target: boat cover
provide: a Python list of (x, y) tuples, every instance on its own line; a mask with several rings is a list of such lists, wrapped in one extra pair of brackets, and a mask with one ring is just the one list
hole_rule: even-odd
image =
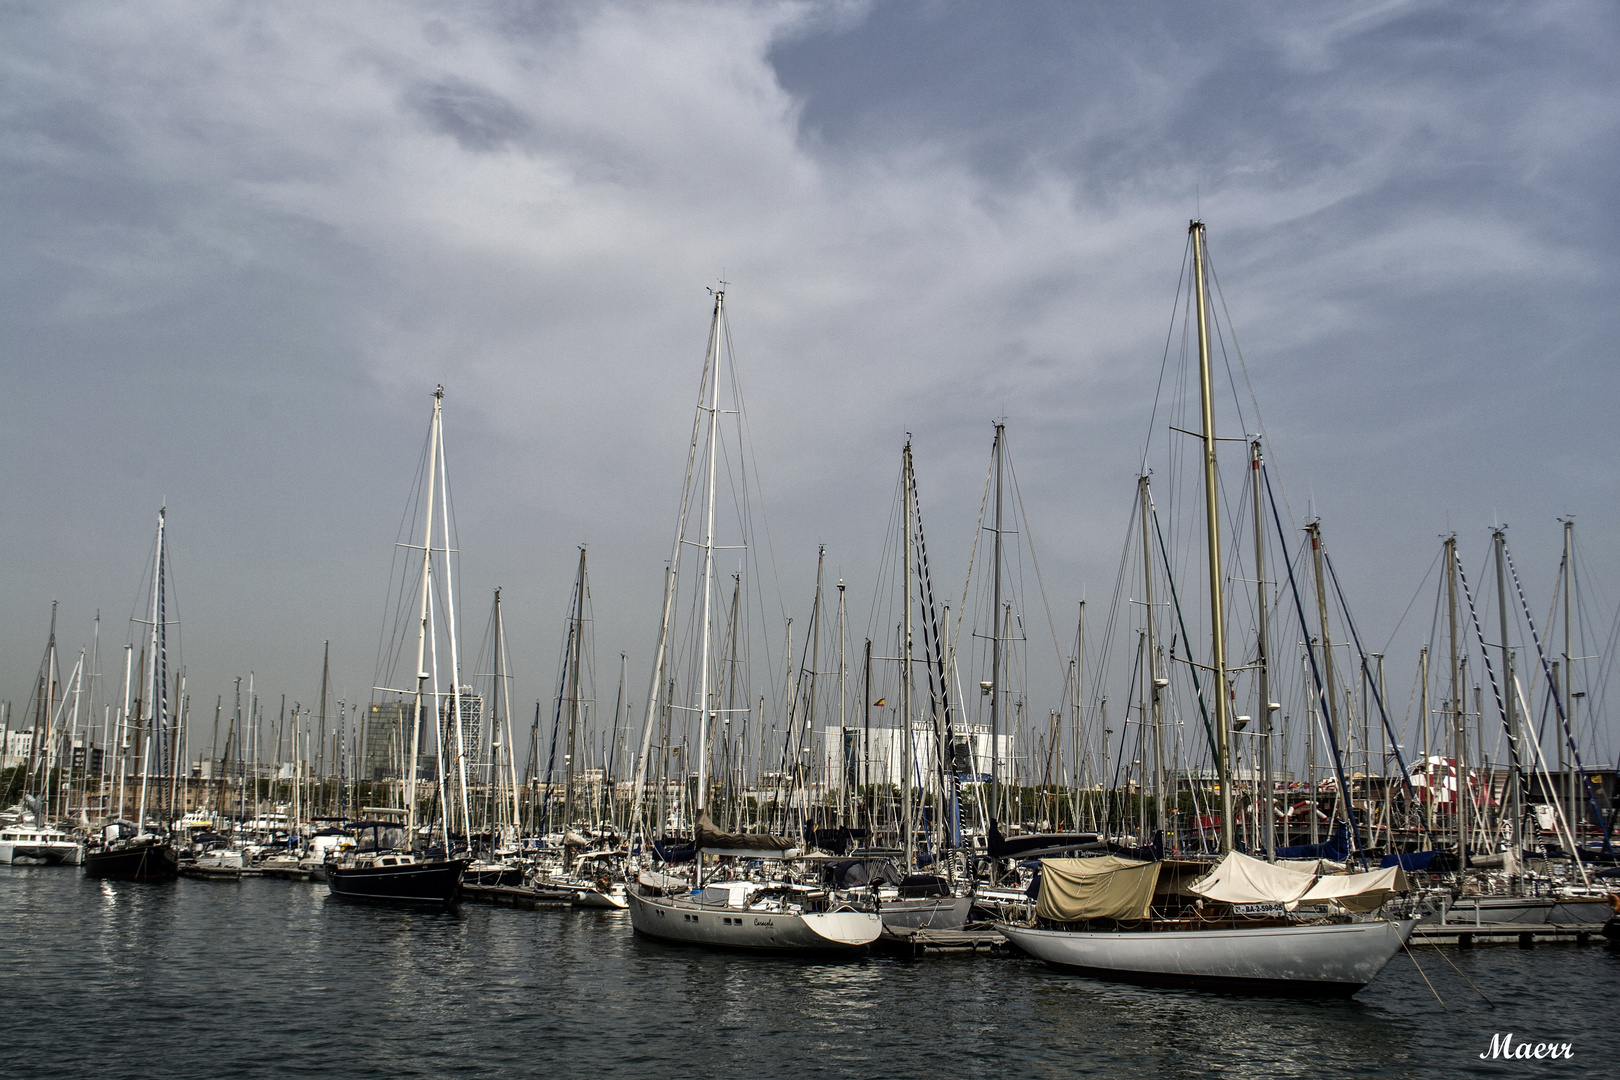
[(1043, 859), (1036, 914), (1039, 918), (1068, 922), (1092, 919), (1147, 919), (1159, 875), (1160, 863), (1131, 860), (1112, 856), (1079, 859)]
[(1317, 879), (1314, 869), (1302, 869), (1282, 863), (1272, 864), (1234, 851), (1227, 855), (1209, 875), (1189, 887), (1190, 891), (1207, 899), (1236, 904), (1275, 903), (1289, 905), (1299, 901)]
[(1191, 891), (1212, 900), (1236, 904), (1276, 903), (1291, 909), (1297, 905), (1331, 901), (1354, 912), (1372, 912), (1397, 893), (1406, 891), (1411, 887), (1399, 866), (1361, 874), (1317, 873), (1316, 868), (1294, 866), (1283, 863), (1271, 864), (1234, 851), (1224, 858), (1209, 875), (1190, 887)]
[(1395, 894), (1407, 891), (1410, 887), (1403, 870), (1397, 865), (1380, 870), (1355, 874), (1322, 876), (1300, 899), (1300, 903), (1315, 903), (1330, 900), (1353, 912), (1371, 912), (1381, 906)]
[(695, 848), (708, 854), (754, 858), (795, 858), (800, 850), (788, 839), (768, 834), (727, 833), (718, 830), (706, 810), (700, 815), (696, 828)]

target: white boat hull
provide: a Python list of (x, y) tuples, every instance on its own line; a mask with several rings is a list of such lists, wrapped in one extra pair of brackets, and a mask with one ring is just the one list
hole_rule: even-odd
[(1027, 953), (1056, 967), (1102, 979), (1151, 985), (1292, 996), (1347, 997), (1358, 991), (1380, 972), (1411, 933), (1413, 919), (1246, 929), (1152, 932), (1122, 931), (1062, 931), (998, 924), (997, 929)]
[(52, 841), (15, 842), (7, 841), (0, 844), (0, 865), (31, 865), (76, 866), (82, 864), (84, 848), (75, 842)]
[(883, 923), (877, 913), (856, 911), (792, 914), (707, 905), (673, 897), (645, 895), (634, 886), (626, 893), (634, 931), (658, 940), (720, 948), (759, 951), (831, 952), (864, 950), (880, 935)]

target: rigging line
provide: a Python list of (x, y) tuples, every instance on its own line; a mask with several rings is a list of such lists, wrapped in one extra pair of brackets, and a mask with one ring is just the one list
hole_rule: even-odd
[[(965, 616), (967, 598), (971, 586), (976, 565), (976, 555), (981, 536), (985, 529), (984, 523), (994, 472), (994, 454), (992, 454), (987, 466), (986, 476), (972, 545), (970, 550), (968, 570), (964, 583), (962, 599), (957, 612), (956, 627), (951, 633), (950, 648), (953, 653), (958, 649), (960, 629)], [(994, 617), (999, 620), (999, 612)]]
[(1409, 613), (1417, 598), (1422, 592), (1428, 580), (1429, 575), (1433, 573), (1443, 554), (1442, 548), (1435, 556), (1409, 601), (1407, 606), (1391, 633), (1383, 648), (1385, 656)]
[(1022, 497), (1021, 490), (1010, 452), (1006, 452), (1005, 457), (1014, 485), (1014, 492), (1020, 516), (1023, 521), (1025, 541), (1028, 547), (1052, 636), (1054, 652), (1060, 668), (1065, 666), (1057, 631), (1035, 550), (1032, 530), (1027, 515), (1027, 507)]
[[(1378, 709), (1384, 727), (1395, 754), (1411, 806), (1417, 805), (1417, 799), (1399, 741), (1390, 722), (1379, 686), (1371, 671), (1348, 605), (1331, 559), (1324, 546), (1322, 554), (1330, 578), (1339, 601), (1341, 614), (1359, 656), (1361, 669), (1367, 680), (1367, 686)], [(1423, 828), (1433, 850), (1435, 840), (1425, 819)]]
[[(1188, 670), (1193, 683), (1205, 732), (1219, 770), (1220, 756), (1218, 744), (1212, 728), (1197, 669), (1191, 661), (1191, 638), (1187, 631), (1174, 576), (1171, 570), (1160, 529), (1156, 508), (1149, 493), (1149, 503), (1155, 531), (1164, 563), (1171, 594), (1181, 632), (1181, 638), (1188, 648)], [(1174, 659), (1174, 640), (1171, 641), (1170, 656)], [(1224, 692), (1223, 688), (1213, 687), (1214, 692)]]
[[(1269, 445), (1270, 441), (1261, 416), (1258, 400), (1237, 336), (1212, 258), (1210, 256), (1207, 235), (1205, 241), (1205, 263), (1208, 269), (1219, 300), (1226, 330), (1231, 335), (1233, 349), (1238, 358), (1240, 369), (1244, 376), (1244, 383), (1249, 393), (1259, 434)], [(1234, 396), (1236, 400), (1236, 380), (1232, 379), (1229, 358), (1227, 364), (1228, 376), (1233, 385)], [(1238, 404), (1240, 422), (1242, 415), (1242, 406)], [(1225, 356), (1224, 341), (1222, 339), (1223, 357)]]
[[(738, 450), (746, 449), (748, 457), (753, 466), (754, 487), (758, 498), (759, 514), (766, 541), (767, 553), (777, 594), (780, 614), (786, 619), (787, 610), (766, 513), (763, 491), (759, 483), (759, 472), (750, 423), (744, 407), (739, 368), (731, 336), (728, 314), (723, 308), (721, 314), (722, 329), (727, 351), (732, 360), (729, 372), (733, 390), (735, 408), (741, 430), (745, 437), (745, 445)], [(766, 647), (767, 653), (766, 660), (769, 664), (769, 646), (767, 641)]]
[[(1351, 851), (1359, 855), (1365, 864), (1365, 854), (1360, 849), (1360, 830), (1355, 819), (1356, 812), (1339, 747), (1339, 739), (1333, 723), (1328, 696), (1330, 689), (1324, 683), (1306, 619), (1302, 598), (1282, 527), (1282, 523), (1269, 473), (1269, 463), (1262, 463), (1261, 472), (1265, 478), (1267, 494), (1277, 532), (1277, 540), (1282, 552), (1302, 636), (1306, 644), (1306, 654), (1322, 707), (1318, 720), (1326, 730), (1332, 755), (1334, 771), (1345, 807)], [(1310, 812), (1317, 813), (1317, 807), (1313, 805)]]
[(1170, 355), (1170, 346), (1175, 337), (1176, 314), (1182, 307), (1183, 285), (1188, 277), (1188, 264), (1191, 252), (1191, 233), (1184, 242), (1184, 254), (1171, 314), (1154, 401), (1150, 414), (1147, 437), (1144, 444), (1142, 457), (1138, 471), (1139, 475), (1147, 471), (1147, 461), (1152, 445), (1152, 439)]
[[(1474, 601), (1459, 556), (1456, 560), (1458, 574), (1482, 654), (1482, 659), (1503, 723), (1503, 731), (1508, 739), (1510, 752), (1512, 756), (1511, 766), (1516, 773), (1523, 774), (1520, 749), (1507, 728), (1507, 709), (1502, 690), (1498, 684)], [(1501, 747), (1499, 737), (1497, 747)]]
[[(1597, 692), (1596, 709), (1589, 714), (1595, 717), (1602, 715), (1605, 707), (1608, 682), (1614, 668), (1617, 653), (1616, 644), (1620, 637), (1620, 607), (1617, 607), (1615, 616), (1604, 645), (1603, 660), (1595, 685)], [(1580, 582), (1589, 578), (1583, 549), (1573, 544), (1578, 577), (1572, 582), (1580, 592)], [(1579, 622), (1582, 642), (1595, 639), (1596, 635), (1582, 612)], [(1603, 600), (1600, 589), (1599, 602)], [(1594, 738), (1597, 733), (1594, 724)]]
[[(1566, 717), (1560, 697), (1555, 692), (1552, 696), (1557, 706), (1557, 711), (1576, 765), (1579, 769), (1600, 827), (1603, 832), (1605, 854), (1613, 856), (1610, 832), (1599, 807)], [(1525, 615), (1538, 656), (1550, 688), (1555, 685), (1550, 664), (1542, 648), (1540, 638), (1534, 624), (1510, 553), (1503, 537), (1502, 549)]]
[[(1222, 332), (1223, 326), (1227, 334), (1232, 334), (1234, 349), (1236, 348), (1235, 330), (1230, 323), (1229, 312), (1225, 312), (1224, 296), (1222, 299), (1222, 309), (1225, 314), (1224, 324), (1219, 318), (1214, 320), (1216, 341), (1221, 350), (1223, 362), (1228, 378), (1228, 383), (1233, 393), (1235, 409), (1242, 429), (1247, 433), (1248, 429), (1243, 416), (1243, 408), (1238, 393), (1237, 382), (1232, 373), (1229, 355), (1226, 348), (1225, 336)], [(1205, 267), (1212, 280), (1215, 278), (1215, 270), (1209, 253), (1206, 236), (1205, 257)]]

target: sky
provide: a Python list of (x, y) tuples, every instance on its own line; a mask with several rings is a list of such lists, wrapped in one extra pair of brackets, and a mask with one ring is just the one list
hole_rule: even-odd
[(1575, 515), (1601, 629), (1613, 618), (1618, 521), (1617, 335), (1620, 12), (1608, 3), (967, 3), (150, 3), (0, 2), (0, 378), (4, 389), (0, 695), (24, 708), (55, 602), (69, 664), (101, 613), (103, 671), (113, 672), (144, 586), (158, 507), (168, 506), (173, 607), (194, 702), (225, 694), (251, 671), (265, 700), (314, 701), (329, 641), (336, 697), (369, 698), (399, 525), (440, 382), (459, 545), (464, 651), (476, 654), (493, 588), (502, 587), (518, 702), (550, 696), (579, 544), (589, 549), (602, 695), (623, 651), (644, 694), (714, 286), (723, 279), (783, 598), (804, 619), (820, 544), (865, 619), (905, 439), (912, 437), (936, 573), (958, 592), (975, 528), (994, 421), (1004, 418), (1050, 602), (1067, 626), (1077, 600), (1111, 591), (1145, 442), (1169, 438), (1153, 409), (1191, 217), (1206, 221), (1214, 267), (1292, 511), (1320, 515), (1361, 628), (1409, 678), (1418, 645), (1406, 613), (1443, 534), (1456, 531), (1469, 568), (1483, 565), (1490, 525), (1504, 521), (1538, 613), (1549, 603), (1563, 515)]

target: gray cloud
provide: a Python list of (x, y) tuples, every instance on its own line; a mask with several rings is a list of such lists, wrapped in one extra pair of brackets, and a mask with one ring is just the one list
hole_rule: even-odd
[(902, 433), (914, 431), (939, 566), (965, 567), (993, 415), (1007, 414), (1054, 604), (1107, 590), (1148, 418), (1188, 217), (1202, 212), (1284, 479), (1330, 521), (1341, 569), (1364, 595), (1363, 625), (1392, 628), (1444, 528), (1479, 546), (1494, 515), (1514, 523), (1524, 559), (1549, 581), (1556, 513), (1577, 512), (1591, 552), (1615, 547), (1614, 313), (1615, 17), (1605, 4), (1481, 4), (1021, 6), (1017, 19), (977, 4), (351, 5), (347, 6), (51, 5), (17, 10), (0, 49), (1, 343), (10, 398), (5, 650), (13, 697), (25, 695), (52, 596), (79, 641), (95, 608), (122, 624), (159, 500), (169, 498), (193, 686), (211, 695), (249, 667), (277, 694), (313, 695), (321, 640), (331, 638), (349, 696), (366, 696), (388, 555), (435, 382), (444, 381), (469, 611), (504, 584), (525, 697), (545, 694), (576, 541), (592, 544), (600, 648), (645, 660), (707, 319), (705, 286), (725, 274), (787, 599), (806, 605), (816, 542), (825, 540), (854, 593), (872, 581)]

